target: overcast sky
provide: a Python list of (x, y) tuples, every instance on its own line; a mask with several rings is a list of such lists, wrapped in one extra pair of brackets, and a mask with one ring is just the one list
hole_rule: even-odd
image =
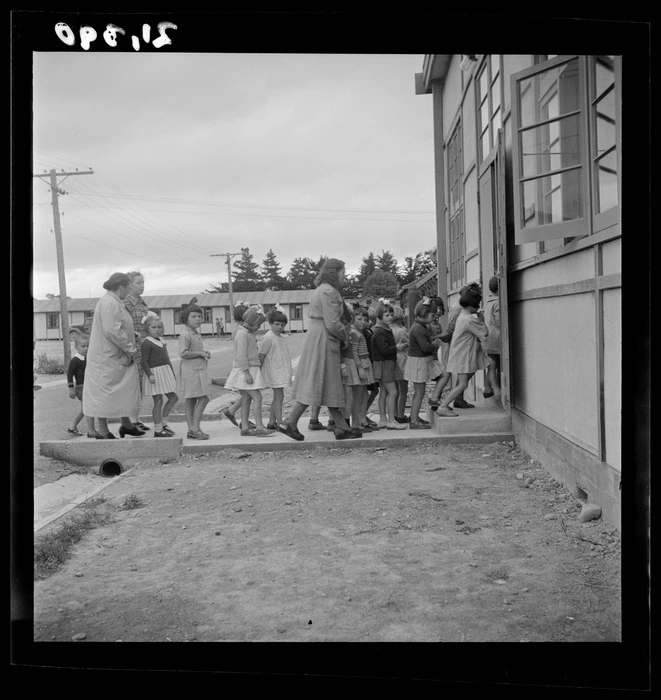
[[(434, 176), (431, 95), (415, 96), (414, 75), (422, 70), (423, 55), (381, 55), (114, 53), (34, 53), (34, 172), (94, 169), (93, 175), (72, 176), (60, 185), (68, 194), (59, 197), (68, 296), (76, 298), (103, 294), (102, 283), (112, 272), (139, 269), (146, 279), (145, 295), (201, 292), (211, 284), (228, 281), (223, 259), (210, 254), (241, 251), (247, 245), (259, 265), (272, 247), (286, 275), (294, 257), (327, 255), (345, 260), (349, 271), (356, 272), (365, 254), (390, 250), (399, 261), (435, 246), (434, 207)], [(34, 177), (34, 230), (33, 293), (36, 299), (59, 291), (49, 183)]]

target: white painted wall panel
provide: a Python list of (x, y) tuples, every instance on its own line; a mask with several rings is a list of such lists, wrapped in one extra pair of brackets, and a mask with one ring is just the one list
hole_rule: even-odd
[(478, 254), (472, 258), (466, 263), (466, 283), (476, 282), (479, 283), (480, 279), (480, 258)]
[(46, 314), (42, 313), (37, 313), (39, 314), (34, 314), (34, 335), (36, 339), (43, 339), (47, 337), (46, 328)]
[(597, 453), (598, 434), (597, 430), (598, 410), (595, 349), (595, 313), (593, 292), (561, 297), (530, 300), (511, 304), (513, 341), (512, 350), (513, 388), (515, 405), (533, 418), (592, 452)]
[(606, 275), (620, 273), (622, 269), (621, 260), (621, 239), (617, 238), (602, 245), (602, 254), (603, 274)]
[(529, 67), (533, 65), (533, 55), (503, 55), (503, 66), (504, 80), (503, 84), (504, 90), (504, 108), (505, 112), (510, 106), (511, 95), (510, 84), (510, 79), (512, 74)]
[(464, 200), (465, 244), (467, 253), (479, 247), (479, 214), (477, 198), (477, 169), (473, 169), (465, 183), (464, 192)]
[(461, 81), (460, 58), (459, 54), (452, 57), (445, 81), (443, 91), (443, 116), (444, 140), (447, 141), (453, 127), (455, 118), (459, 110), (461, 99)]
[(614, 468), (621, 471), (621, 418), (622, 402), (621, 398), (622, 360), (621, 345), (622, 341), (621, 328), (621, 289), (609, 289), (603, 291), (604, 356), (604, 384), (606, 462)]
[(476, 118), (475, 111), (475, 106), (474, 85), (471, 83), (466, 94), (462, 109), (463, 147), (464, 174), (468, 171), (469, 167), (473, 164), (476, 158), (476, 143), (475, 122)]
[(570, 283), (594, 277), (594, 251), (590, 249), (581, 251), (539, 264), (516, 273), (520, 286), (521, 291), (562, 284)]

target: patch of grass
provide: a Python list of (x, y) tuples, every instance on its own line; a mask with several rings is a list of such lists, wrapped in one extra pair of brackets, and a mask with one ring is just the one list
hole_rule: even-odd
[(120, 510), (131, 510), (139, 508), (144, 506), (145, 504), (139, 497), (134, 494), (130, 494), (119, 507)]
[(58, 358), (51, 358), (45, 353), (37, 354), (36, 371), (40, 374), (65, 374), (67, 370), (63, 361)]
[(83, 539), (86, 533), (95, 528), (112, 522), (113, 518), (109, 513), (97, 511), (96, 506), (106, 499), (95, 499), (95, 502), (89, 504), (74, 516), (70, 518), (55, 530), (40, 537), (35, 541), (34, 564), (34, 580), (43, 579), (49, 576), (59, 569), (62, 564), (66, 562), (70, 555), (73, 546)]

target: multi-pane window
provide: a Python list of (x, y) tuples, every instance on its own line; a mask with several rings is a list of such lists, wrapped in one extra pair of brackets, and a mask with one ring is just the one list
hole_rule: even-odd
[(181, 324), (182, 323), (181, 318), (181, 309), (176, 309), (175, 307), (173, 316), (174, 316), (173, 320), (175, 325)]
[(592, 170), (594, 182), (594, 202), (593, 209), (596, 215), (618, 205), (617, 160), (617, 152), (615, 70), (614, 56), (595, 56), (590, 63), (590, 93), (592, 136), (591, 140), (592, 160)]
[(56, 312), (52, 313), (46, 313), (46, 325), (47, 329), (59, 329), (59, 313)]
[(213, 319), (212, 314), (212, 308), (210, 307), (202, 307), (202, 323), (212, 323)]
[(450, 288), (455, 288), (463, 284), (465, 277), (465, 242), (463, 196), (463, 167), (462, 134), (461, 122), (455, 129), (447, 144), (448, 178), (449, 196), (448, 200), (449, 222), (449, 238)]
[(298, 304), (291, 304), (290, 307), (290, 316), (292, 320), (302, 320), (303, 314), (302, 305)]
[(479, 156), (479, 162), (483, 161), (494, 147), (497, 141), (497, 133), (502, 124), (501, 87), (500, 55), (488, 55), (476, 81), (478, 94), (477, 98), (478, 110)]
[(563, 240), (589, 235), (617, 223), (618, 212), (619, 164), (618, 142), (620, 105), (619, 56), (557, 56), (514, 75), (515, 89), (512, 103), (513, 125), (515, 136), (513, 140), (513, 160), (516, 242)]

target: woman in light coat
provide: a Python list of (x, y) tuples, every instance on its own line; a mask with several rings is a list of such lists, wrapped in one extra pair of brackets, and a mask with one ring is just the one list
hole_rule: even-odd
[(349, 343), (349, 335), (341, 319), (344, 309), (344, 302), (339, 290), (344, 281), (345, 265), (341, 260), (330, 258), (325, 261), (315, 281), (316, 289), (310, 303), (309, 317), (310, 321), (301, 352), (292, 392), (296, 402), (286, 421), (283, 432), (294, 439), (303, 441), (304, 437), (297, 429), (298, 420), (308, 406), (326, 405), (335, 423), (335, 438), (340, 439), (360, 437), (359, 433), (351, 429), (343, 416), (342, 408), (345, 404), (345, 390), (341, 374), (341, 357), (340, 352), (342, 343)]
[(138, 382), (138, 370), (135, 360), (137, 349), (133, 321), (123, 302), (129, 290), (129, 277), (123, 273), (114, 273), (102, 286), (108, 291), (99, 301), (95, 309), (92, 323), (83, 391), (83, 399), (86, 415), (95, 418), (98, 424), (96, 439), (110, 439), (115, 437), (108, 429), (108, 418), (121, 418), (120, 437), (125, 435), (142, 436), (144, 432), (134, 427), (128, 417), (137, 414), (140, 400), (140, 392)]

